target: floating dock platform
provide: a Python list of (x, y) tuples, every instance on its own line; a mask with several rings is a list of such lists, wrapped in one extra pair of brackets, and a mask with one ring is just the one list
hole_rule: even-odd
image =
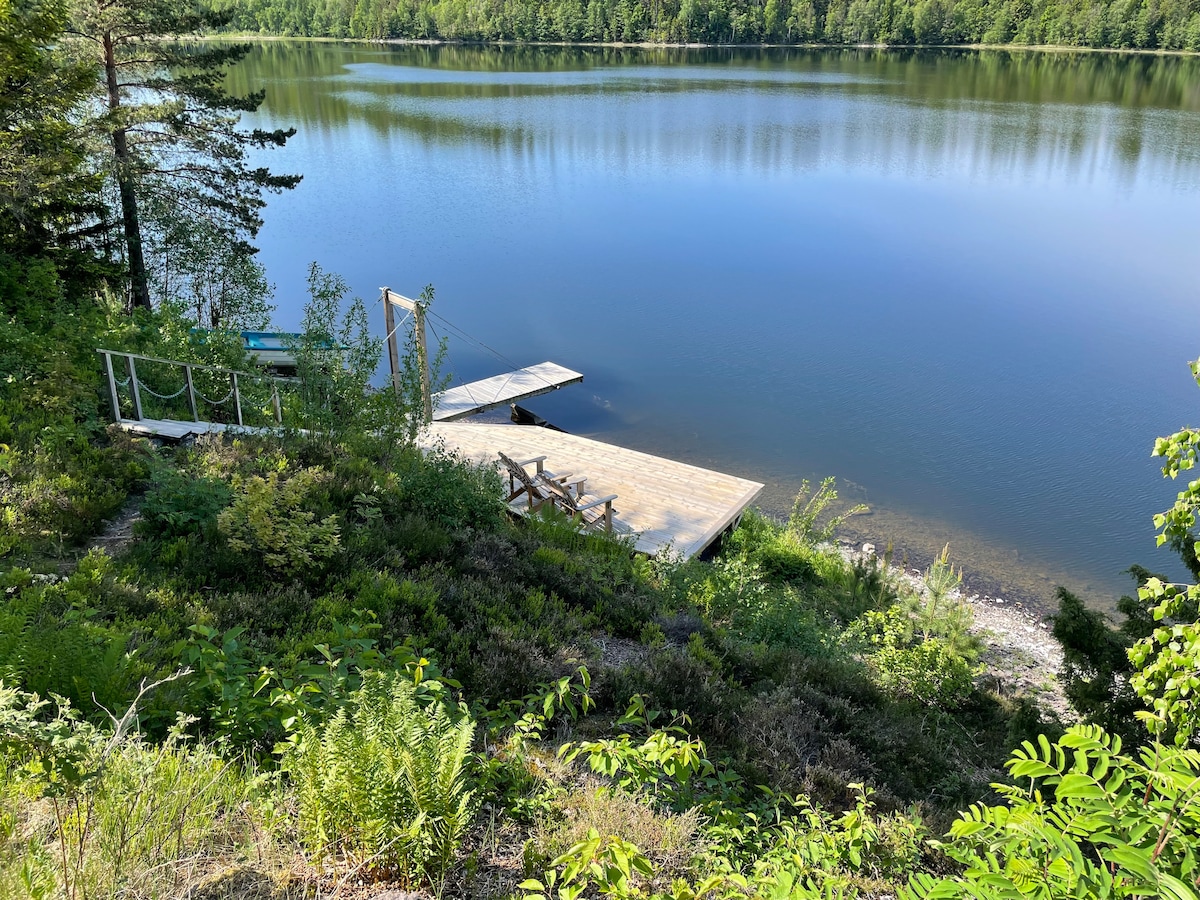
[(546, 362), (460, 386), (434, 394), (432, 400), (434, 422), (450, 422), (504, 406), (516, 401), (544, 394), (583, 380), (582, 374), (552, 362)]
[(439, 444), (477, 463), (497, 465), (499, 451), (518, 459), (545, 456), (548, 470), (587, 476), (587, 491), (594, 495), (614, 495), (614, 532), (635, 536), (635, 549), (652, 556), (668, 549), (689, 558), (700, 553), (736, 521), (761, 492), (763, 484), (587, 438), (541, 428), (499, 424), (435, 423), (427, 429), (421, 443), (428, 448)]

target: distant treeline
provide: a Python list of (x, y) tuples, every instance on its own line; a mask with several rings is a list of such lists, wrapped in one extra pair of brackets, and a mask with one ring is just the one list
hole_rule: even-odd
[(377, 39), (384, 38), (592, 42), (649, 42), (891, 44), (1020, 44), (1200, 51), (1200, 0), (216, 0), (216, 6), (235, 11), (234, 29), (282, 35)]

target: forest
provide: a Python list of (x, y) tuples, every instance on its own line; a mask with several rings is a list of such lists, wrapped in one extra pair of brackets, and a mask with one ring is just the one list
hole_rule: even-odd
[(365, 39), (433, 39), (453, 41), (684, 43), (752, 44), (1030, 45), (1151, 50), (1200, 51), (1200, 5), (1194, 0), (438, 0), (436, 0), (219, 0), (221, 7), (231, 13), (234, 31), (276, 35)]

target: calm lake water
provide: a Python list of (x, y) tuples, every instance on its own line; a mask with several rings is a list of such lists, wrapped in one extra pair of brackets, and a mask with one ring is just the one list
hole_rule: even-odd
[[(1200, 354), (1200, 59), (1102, 55), (945, 52), (435, 48), (276, 42), (258, 47), (238, 78), (268, 90), (258, 122), (299, 128), (287, 148), (266, 157), (275, 170), (305, 174), (299, 189), (270, 201), (260, 242), (284, 327), (298, 324), (308, 261), (340, 273), (370, 302), (383, 284), (413, 297), (428, 282), (437, 286), (435, 312), (520, 366), (551, 359), (585, 373), (585, 383), (527, 404), (565, 429), (768, 482), (763, 506), (783, 511), (804, 477), (838, 476), (844, 494), (868, 501), (874, 513), (853, 521), (858, 535), (895, 544), (920, 564), (947, 542), (978, 585), (989, 592), (1047, 598), (1060, 582), (1104, 607), (1131, 584), (1122, 570), (1136, 562), (1178, 573), (1168, 553), (1155, 550), (1151, 516), (1174, 498), (1149, 454), (1154, 437), (1199, 421), (1200, 393), (1185, 364)], [(451, 336), (449, 368), (458, 382), (498, 374), (508, 366), (478, 345)]]

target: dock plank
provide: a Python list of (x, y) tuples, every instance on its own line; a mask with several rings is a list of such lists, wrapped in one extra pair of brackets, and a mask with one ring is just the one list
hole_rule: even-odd
[(266, 433), (269, 429), (246, 426), (227, 425), (222, 423), (202, 422), (192, 422), (177, 420), (144, 419), (138, 420), (122, 419), (117, 426), (126, 431), (143, 436), (181, 440), (187, 437), (227, 431), (246, 433)]
[(583, 374), (551, 362), (545, 362), (509, 373), (455, 387), (433, 395), (434, 422), (448, 422), (464, 418), (521, 400), (540, 395), (583, 380)]
[(654, 556), (668, 547), (688, 558), (699, 553), (735, 521), (764, 488), (761, 483), (587, 438), (535, 427), (465, 423), (436, 423), (428, 428), (422, 440), (427, 447), (438, 443), (476, 462), (495, 465), (500, 451), (516, 459), (545, 455), (547, 468), (588, 476), (587, 491), (594, 495), (616, 494), (614, 522), (618, 532), (636, 535), (636, 549)]

